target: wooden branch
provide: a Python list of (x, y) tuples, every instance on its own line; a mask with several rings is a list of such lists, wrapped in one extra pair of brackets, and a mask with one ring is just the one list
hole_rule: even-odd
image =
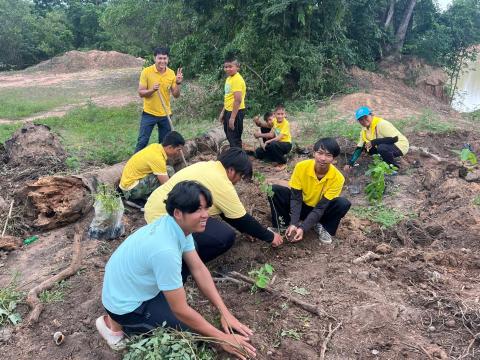
[(27, 324), (31, 325), (37, 322), (44, 306), (38, 297), (41, 292), (52, 288), (56, 283), (72, 276), (79, 270), (82, 260), (82, 256), (81, 241), (82, 243), (84, 229), (82, 228), (81, 224), (77, 224), (74, 230), (75, 232), (73, 242), (73, 251), (70, 266), (59, 273), (49, 278), (29, 291), (26, 301), (32, 310), (28, 317)]
[[(268, 286), (262, 289), (276, 296), (281, 297), (293, 303), (299, 307), (311, 313), (319, 316), (323, 315), (328, 317), (337, 321), (337, 319), (331, 315), (326, 312), (318, 306), (307, 303), (299, 299), (289, 295), (285, 294), (279, 290), (273, 289)], [(255, 281), (249, 277), (237, 272), (234, 271), (227, 273), (232, 277), (243, 281), (252, 285), (254, 285)]]
[(416, 151), (420, 152), (425, 155), (430, 157), (439, 162), (448, 162), (448, 160), (430, 152), (427, 148), (414, 146), (410, 146), (410, 150), (412, 151)]
[(333, 335), (342, 325), (342, 324), (341, 320), (336, 326), (336, 327), (332, 329), (332, 325), (333, 324), (329, 323), (329, 331), (326, 337), (323, 342), (321, 347), (320, 360), (324, 360), (325, 359), (325, 355), (327, 348), (327, 346)]

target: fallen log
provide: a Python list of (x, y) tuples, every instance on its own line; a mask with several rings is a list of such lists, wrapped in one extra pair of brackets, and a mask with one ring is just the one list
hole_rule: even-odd
[(41, 292), (52, 288), (57, 283), (74, 275), (80, 268), (82, 260), (82, 251), (81, 244), (83, 237), (84, 230), (81, 224), (77, 224), (74, 230), (73, 249), (71, 262), (69, 266), (59, 273), (49, 278), (29, 291), (27, 296), (26, 303), (30, 306), (31, 310), (27, 321), (27, 325), (31, 325), (37, 322), (44, 306), (38, 297)]
[[(38, 180), (28, 183), (16, 196), (20, 201), (26, 204), (27, 210), (27, 215), (35, 219), (32, 225), (43, 230), (49, 230), (75, 222), (80, 219), (92, 209), (94, 200), (92, 195), (96, 192), (97, 186), (101, 183), (108, 184), (116, 187), (120, 180), (125, 162), (76, 175), (62, 176), (55, 175), (39, 178)], [(222, 129), (211, 129), (204, 135), (186, 142), (184, 149), (185, 158), (190, 159), (198, 153), (217, 153), (225, 139), (225, 135)], [(177, 159), (172, 163), (177, 170), (183, 166), (182, 159)]]

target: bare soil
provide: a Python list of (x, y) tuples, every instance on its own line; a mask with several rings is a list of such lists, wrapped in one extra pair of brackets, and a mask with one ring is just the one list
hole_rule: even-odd
[[(269, 262), (275, 269), (273, 288), (300, 298), (323, 309), (328, 315), (317, 316), (262, 291), (251, 293), (249, 288), (223, 282), (217, 286), (231, 311), (255, 330), (253, 343), (258, 348), (258, 359), (319, 359), (321, 346), (327, 335), (329, 325), (343, 324), (333, 335), (327, 346), (326, 359), (480, 359), (480, 353), (480, 249), (480, 207), (472, 202), (480, 193), (480, 184), (460, 179), (458, 156), (451, 151), (468, 142), (480, 153), (480, 133), (470, 128), (442, 134), (424, 133), (407, 135), (412, 145), (425, 148), (446, 160), (441, 162), (418, 151), (412, 151), (403, 158), (399, 175), (389, 181), (385, 204), (399, 209), (408, 216), (392, 228), (383, 230), (378, 224), (357, 218), (352, 211), (343, 219), (333, 245), (326, 246), (319, 243), (314, 233), (308, 233), (302, 242), (294, 244), (287, 243), (278, 249), (239, 234), (232, 250), (208, 266), (214, 274), (235, 271), (245, 274)], [(14, 334), (2, 344), (3, 359), (121, 359), (121, 354), (112, 352), (96, 332), (94, 321), (103, 312), (100, 298), (104, 265), (123, 238), (108, 242), (83, 238), (83, 268), (66, 282), (64, 301), (46, 304), (37, 326), (11, 328)], [(18, 286), (25, 291), (68, 266), (70, 262), (73, 224), (65, 227), (38, 234), (39, 240), (16, 251), (0, 253), (0, 286), (7, 284), (15, 271), (19, 274)], [(49, 170), (25, 164), (12, 168), (4, 163), (0, 179), (1, 195), (8, 205), (14, 193), (25, 181), (46, 174)], [(246, 209), (265, 225), (270, 225), (270, 211), (265, 194), (260, 193), (257, 182), (240, 182), (237, 189)], [(344, 194), (355, 206), (367, 204), (363, 193), (352, 195), (350, 191), (352, 185), (364, 187), (368, 179), (363, 175), (369, 160), (364, 156), (344, 187)], [(286, 171), (276, 172), (271, 165), (254, 160), (255, 170), (264, 173), (268, 181), (282, 183), (288, 181), (293, 165), (309, 155), (293, 154)], [(192, 305), (213, 321), (216, 317), (215, 312), (190, 281), (187, 286), (193, 298)], [(127, 235), (145, 223), (140, 212), (127, 208), (124, 218)], [(337, 159), (337, 167), (342, 167), (355, 144), (346, 139), (340, 139), (342, 153)], [(426, 104), (406, 99), (403, 111), (413, 113)], [(379, 255), (374, 260), (356, 263), (352, 261), (369, 251)], [(62, 330), (67, 340), (59, 347), (54, 344), (52, 334)], [(344, 98), (345, 111), (350, 112), (363, 95), (354, 100), (352, 96)], [(24, 236), (33, 234), (36, 230), (19, 225), (16, 233)], [(191, 161), (209, 160), (214, 155), (201, 155)], [(386, 111), (400, 105), (390, 98)], [(22, 304), (19, 310), (25, 318), (29, 310)], [(87, 228), (91, 217), (90, 213), (83, 222)], [(5, 219), (5, 209), (0, 209), (0, 219)], [(26, 170), (29, 175), (17, 176)], [(443, 115), (443, 108), (439, 108), (439, 116)], [(302, 287), (304, 295), (296, 293)]]

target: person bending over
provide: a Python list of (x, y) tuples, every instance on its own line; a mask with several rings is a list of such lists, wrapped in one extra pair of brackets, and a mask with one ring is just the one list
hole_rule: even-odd
[[(254, 358), (256, 350), (248, 341), (253, 332), (228, 310), (215, 286), (209, 271), (199, 257), (195, 249), (192, 232), (201, 233), (207, 227), (208, 209), (212, 204), (212, 195), (208, 189), (193, 180), (177, 183), (170, 192), (166, 200), (167, 215), (139, 229), (128, 237), (114, 252), (106, 265), (102, 293), (102, 303), (107, 313), (96, 320), (96, 327), (101, 335), (113, 349), (121, 349), (124, 344), (123, 340), (124, 334), (131, 335), (146, 333), (163, 325), (180, 330), (189, 330), (219, 340), (221, 348), (241, 359), (246, 359), (245, 353)], [(181, 275), (182, 260), (188, 264), (194, 279), (202, 293), (218, 310), (220, 314), (223, 331), (218, 329), (211, 324), (200, 314), (188, 305)], [(234, 335), (230, 329), (234, 330), (238, 335)]]
[(167, 158), (177, 158), (181, 153), (186, 140), (177, 132), (172, 131), (167, 133), (161, 144), (152, 144), (134, 154), (127, 162), (123, 170), (119, 186), (128, 205), (142, 209), (147, 199), (153, 191), (168, 180), (169, 176), (167, 172)]
[(357, 109), (355, 116), (356, 120), (361, 124), (362, 128), (357, 146), (348, 164), (345, 165), (344, 170), (349, 171), (361, 155), (364, 148), (369, 155), (379, 154), (385, 162), (398, 168), (399, 166), (395, 158), (406, 155), (409, 148), (409, 143), (406, 137), (399, 131), (388, 121), (373, 115), (371, 111), (368, 107), (364, 106)]
[(305, 233), (313, 227), (321, 242), (330, 244), (338, 228), (340, 221), (347, 213), (352, 204), (345, 198), (340, 196), (344, 182), (344, 178), (340, 171), (332, 164), (335, 157), (339, 155), (341, 149), (334, 138), (322, 138), (314, 144), (314, 159), (302, 161), (296, 164), (289, 183), (290, 188), (278, 185), (272, 185), (274, 196), (268, 199), (270, 203), (273, 226), (277, 228), (287, 226), (286, 233), (287, 238), (294, 242), (302, 240)]

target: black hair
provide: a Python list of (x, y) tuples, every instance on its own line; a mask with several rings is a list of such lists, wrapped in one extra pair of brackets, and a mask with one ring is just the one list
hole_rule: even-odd
[(275, 111), (280, 110), (278, 109), (282, 109), (285, 110), (285, 106), (284, 105), (280, 103), (281, 104), (277, 104), (275, 107)]
[(221, 162), (225, 169), (232, 168), (239, 174), (244, 178), (249, 179), (252, 177), (252, 165), (250, 160), (247, 154), (240, 148), (233, 147), (227, 150), (218, 155), (217, 160)]
[(234, 52), (230, 52), (226, 54), (224, 59), (224, 63), (229, 62), (234, 62), (238, 64), (239, 63), (237, 54), (233, 53)]
[(321, 139), (317, 141), (314, 145), (314, 151), (318, 151), (320, 149), (326, 151), (331, 154), (334, 158), (338, 156), (340, 153), (340, 148), (337, 142), (334, 138), (321, 138)]
[(165, 136), (162, 142), (163, 147), (168, 146), (176, 147), (185, 145), (185, 141), (181, 134), (175, 131), (169, 131)]
[(161, 55), (165, 55), (169, 56), (169, 49), (165, 47), (156, 47), (153, 52), (154, 57), (155, 57), (160, 54)]
[(167, 213), (171, 216), (173, 216), (174, 210), (177, 209), (185, 213), (191, 214), (198, 210), (200, 206), (200, 195), (203, 195), (206, 201), (207, 208), (212, 206), (212, 196), (210, 190), (201, 184), (195, 181), (181, 181), (175, 185), (168, 195), (164, 202), (166, 206)]
[(269, 117), (273, 116), (273, 113), (269, 111), (265, 113), (263, 117), (265, 119), (263, 120), (267, 122)]

